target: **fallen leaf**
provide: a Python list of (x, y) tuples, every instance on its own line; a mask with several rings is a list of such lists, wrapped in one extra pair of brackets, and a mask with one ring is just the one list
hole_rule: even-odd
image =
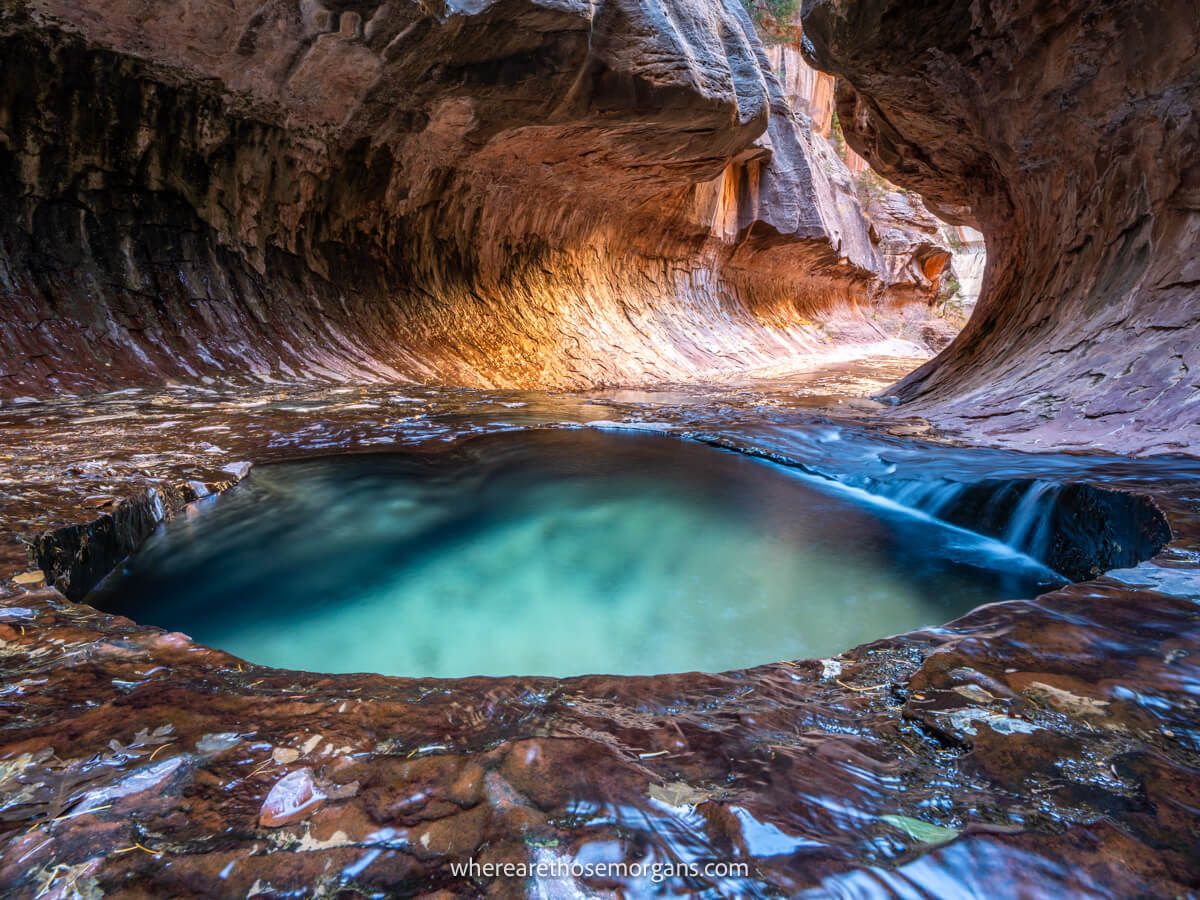
[(1056, 710), (1065, 714), (1083, 717), (1107, 715), (1108, 701), (1082, 696), (1046, 683), (1036, 681), (1030, 683), (1026, 693), (1047, 703)]
[(948, 827), (940, 826), (907, 816), (899, 815), (884, 815), (879, 818), (891, 826), (901, 831), (914, 840), (927, 844), (939, 844), (947, 842), (958, 836), (959, 831)]
[(681, 808), (694, 806), (711, 799), (711, 793), (691, 786), (684, 782), (675, 782), (668, 784), (651, 786), (649, 792), (652, 798), (673, 807)]

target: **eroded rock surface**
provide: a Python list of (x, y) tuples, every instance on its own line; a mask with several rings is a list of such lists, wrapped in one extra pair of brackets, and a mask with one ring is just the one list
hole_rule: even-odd
[[(1042, 597), (989, 605), (950, 625), (876, 642), (830, 659), (775, 663), (740, 672), (662, 676), (429, 680), (290, 672), (255, 666), (168, 632), (69, 602), (54, 589), (25, 590), (7, 580), (11, 559), (0, 564), (0, 881), (11, 896), (188, 896), (331, 893), (538, 894), (652, 890), (646, 877), (508, 879), (457, 868), (475, 862), (747, 863), (745, 874), (664, 875), (670, 892), (760, 896), (955, 889), (973, 895), (1185, 895), (1200, 888), (1194, 795), (1200, 740), (1195, 694), (1200, 677), (1200, 527), (1193, 502), (1200, 466), (1194, 460), (1097, 458), (973, 449), (891, 435), (865, 401), (839, 403), (854, 373), (834, 372), (797, 392), (795, 384), (578, 396), (395, 388), (220, 392), (182, 388), (22, 406), (2, 412), (0, 455), (21, 457), (0, 500), (5, 531), (62, 534), (157, 489), (166, 515), (178, 483), (204, 489), (243, 473), (240, 461), (429, 443), (498, 430), (573, 424), (656, 429), (804, 466), (816, 474), (873, 478), (875, 490), (946, 479), (964, 484), (957, 509), (995, 508), (980, 478), (1050, 479), (1146, 496), (1171, 522), (1172, 542), (1148, 560)], [(1106, 508), (1100, 515), (1122, 549), (1136, 546), (1137, 522)], [(860, 381), (860, 395), (894, 376), (897, 366)]]
[[(891, 269), (837, 166), (789, 106), (737, 4), (307, 2), (296, 4), (27, 0), (0, 10), (0, 276), (5, 397), (179, 378), (187, 387), (11, 404), (1, 409), (0, 577), (0, 884), (19, 897), (250, 894), (645, 891), (646, 882), (512, 883), (454, 871), (466, 861), (748, 862), (747, 876), (670, 876), (669, 890), (716, 895), (962, 891), (1183, 896), (1200, 888), (1196, 849), (1200, 547), (1195, 464), (969, 451), (936, 442), (927, 422), (884, 420), (878, 404), (797, 395), (796, 385), (565, 397), (398, 388), (201, 388), (195, 382), (236, 376), (562, 385), (718, 374), (808, 355), (824, 338), (876, 339), (868, 311), (896, 295)], [(568, 423), (660, 429), (810, 467), (878, 479), (1048, 479), (1141, 494), (1170, 521), (1173, 542), (1150, 561), (1040, 598), (990, 605), (949, 626), (894, 638), (823, 660), (774, 663), (748, 671), (641, 678), (415, 680), (297, 673), (259, 668), (171, 633), (72, 603), (161, 517), (244, 476), (251, 461)], [(1184, 7), (939, 6), (937, 10), (858, 2), (814, 9), (813, 44), (831, 48), (838, 33), (874, 34), (871, 82), (847, 68), (842, 121), (890, 176), (986, 228), (1007, 261), (992, 270), (980, 320), (939, 365), (919, 376), (927, 413), (973, 434), (953, 385), (978, 386), (982, 413), (1036, 438), (1060, 440), (1074, 408), (1053, 398), (1005, 411), (1001, 404), (1061, 377), (1100, 414), (1077, 420), (1082, 441), (1151, 451), (1188, 443), (1188, 380), (1168, 377), (1168, 352), (1190, 329), (1184, 304), (1193, 275), (1176, 252), (1194, 224)], [(1124, 374), (1078, 379), (1083, 350), (1049, 351), (1070, 327)], [(1114, 438), (1101, 413), (1112, 397), (1132, 402), (1129, 432)], [(933, 256), (904, 260), (894, 268), (928, 280)], [(914, 98), (897, 130), (888, 90)], [(24, 541), (55, 587), (39, 586)]]
[[(30, 566), (4, 546), (0, 564), (0, 881), (14, 897), (92, 896), (411, 892), (647, 891), (645, 878), (512, 880), (455, 870), (469, 861), (745, 862), (748, 875), (666, 876), (670, 890), (725, 896), (940, 888), (951, 880), (966, 893), (1063, 894), (1184, 895), (1200, 886), (1195, 850), (1200, 636), (1200, 529), (1194, 502), (1200, 464), (1186, 458), (1137, 460), (973, 449), (888, 434), (898, 423), (863, 398), (905, 368), (901, 360), (881, 371), (840, 370), (797, 384), (563, 395), (400, 388), (129, 391), (6, 408), (0, 416), (0, 457), (8, 462), (0, 503), (0, 530), (74, 552), (62, 539), (96, 523), (181, 512), (172, 504), (245, 475), (248, 461), (425, 444), (510, 428), (585, 425), (656, 429), (800, 465), (816, 473), (871, 478), (875, 490), (946, 479), (964, 484), (960, 509), (969, 514), (978, 478), (1050, 479), (1146, 496), (1169, 520), (1174, 537), (1153, 559), (1040, 598), (990, 605), (951, 625), (881, 641), (831, 659), (777, 663), (742, 672), (634, 678), (420, 680), (285, 672), (252, 665), (168, 632), (69, 602), (54, 589), (26, 590), (6, 577)], [(1115, 546), (1134, 547), (1124, 514), (1099, 513)], [(123, 528), (100, 528), (92, 550), (114, 564)]]
[(878, 344), (901, 334), (892, 306), (934, 300), (938, 285), (886, 266), (842, 165), (805, 117), (796, 117), (743, 8), (734, 0), (658, 4), (506, 1), (463, 5), (402, 2), (211, 3), (189, 0), (158, 4), (29, 0), (0, 10), (0, 176), (1, 394), (9, 396), (249, 374), (261, 379), (415, 380), (482, 386), (568, 386), (677, 380), (801, 364), (835, 344)]
[(848, 141), (889, 179), (921, 192), (941, 216), (980, 227), (988, 238), (988, 268), (977, 312), (949, 350), (898, 384), (893, 393), (916, 411), (960, 428), (965, 436), (1030, 444), (1091, 446), (1150, 452), (1194, 447), (1200, 432), (1198, 367), (1200, 192), (1200, 23), (1193, 3), (953, 2), (921, 7), (901, 0), (866, 3), (807, 0), (803, 12), (808, 51), (815, 64), (838, 76), (838, 113)]

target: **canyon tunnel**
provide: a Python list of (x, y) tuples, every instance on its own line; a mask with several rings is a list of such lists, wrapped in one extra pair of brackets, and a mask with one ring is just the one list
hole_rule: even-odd
[(1200, 15), (1189, 0), (0, 0), (0, 894), (23, 897), (264, 896), (1189, 896), (1199, 890), (1200, 644)]

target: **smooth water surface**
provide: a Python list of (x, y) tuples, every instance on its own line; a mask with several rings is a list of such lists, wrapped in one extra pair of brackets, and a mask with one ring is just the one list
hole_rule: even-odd
[(985, 602), (1037, 594), (1063, 582), (1054, 572), (994, 541), (782, 466), (666, 437), (585, 429), (513, 432), (468, 440), (458, 448), (434, 454), (359, 454), (262, 466), (231, 492), (195, 505), (157, 532), (141, 551), (88, 598), (96, 606), (189, 635), (253, 662), (294, 669), (418, 676), (624, 674), (727, 670), (783, 659), (829, 656), (872, 639), (948, 621)]

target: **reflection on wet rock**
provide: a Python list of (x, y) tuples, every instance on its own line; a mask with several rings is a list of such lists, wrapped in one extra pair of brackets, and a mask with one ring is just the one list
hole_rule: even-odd
[[(302, 389), (143, 392), (4, 408), (3, 442), (23, 462), (9, 470), (0, 508), (14, 533), (89, 535), (65, 548), (49, 574), (70, 584), (81, 547), (116, 565), (121, 528), (86, 528), (132, 500), (167, 518), (194, 515), (165, 485), (232, 483), (231, 464), (319, 456), (342, 450), (410, 450), (440, 458), (469, 451), (471, 437), (550, 427), (660, 432), (768, 458), (802, 484), (898, 507), (911, 483), (991, 484), (969, 508), (992, 510), (996, 544), (1009, 534), (999, 512), (1032, 495), (1057, 502), (1085, 486), (1106, 498), (1109, 542), (1133, 549), (1123, 569), (1051, 591), (982, 606), (946, 623), (825, 655), (726, 672), (632, 677), (410, 679), (302, 673), (262, 667), (186, 638), (10, 582), (0, 614), (0, 705), (7, 715), (0, 758), (0, 881), (29, 896), (70, 883), (114, 894), (138, 882), (169, 896), (327, 889), (381, 895), (440, 889), (472, 894), (514, 886), (454, 873), (466, 861), (597, 860), (655, 863), (748, 861), (748, 876), (670, 876), (663, 890), (712, 896), (897, 891), (984, 893), (1001, 882), (1017, 893), (1187, 894), (1200, 883), (1194, 848), (1200, 642), (1200, 532), (1193, 500), (1200, 467), (1184, 458), (1125, 459), (964, 448), (938, 437), (896, 437), (874, 412), (836, 399), (874, 376), (844, 369), (804, 382), (586, 395), (370, 389), (343, 393)], [(519, 884), (516, 889), (647, 892), (644, 880)], [(30, 570), (22, 546), (5, 556), (8, 576)], [(113, 508), (90, 508), (81, 501), (94, 494), (117, 497)], [(1172, 534), (1165, 548), (1151, 507), (1161, 512)], [(937, 517), (924, 502), (903, 514)]]

